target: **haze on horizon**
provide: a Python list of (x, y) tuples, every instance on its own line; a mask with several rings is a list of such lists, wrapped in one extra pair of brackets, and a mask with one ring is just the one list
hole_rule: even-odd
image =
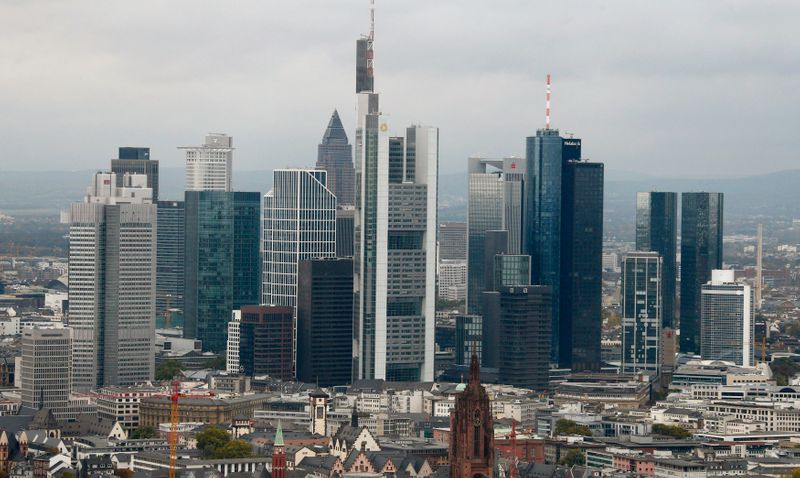
[[(465, 171), (468, 155), (524, 155), (524, 139), (544, 124), (544, 77), (553, 74), (553, 126), (583, 139), (585, 156), (606, 163), (607, 170), (682, 177), (746, 175), (797, 168), (800, 52), (800, 2), (780, 1), (581, 2), (479, 1), (376, 0), (376, 83), (383, 112), (392, 116), (392, 129), (399, 133), (411, 122), (439, 126), (441, 172)], [(149, 146), (165, 168), (183, 166), (179, 146), (200, 144), (206, 132), (224, 132), (234, 136), (236, 171), (314, 165), (317, 146), (333, 108), (338, 108), (352, 143), (354, 127), (354, 62), (356, 37), (368, 31), (368, 0), (278, 2), (144, 1), (8, 1), (0, 3), (4, 27), (0, 32), (0, 127), (5, 131), (0, 170), (67, 170), (105, 168), (119, 146)]]

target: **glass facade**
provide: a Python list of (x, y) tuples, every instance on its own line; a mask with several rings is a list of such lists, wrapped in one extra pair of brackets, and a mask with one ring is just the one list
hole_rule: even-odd
[(456, 315), (455, 320), (456, 328), (455, 332), (456, 338), (456, 354), (455, 361), (456, 365), (469, 365), (473, 350), (477, 355), (480, 362), (482, 358), (483, 331), (482, 321), (482, 317), (478, 315)]
[(624, 255), (622, 263), (622, 291), (621, 295), (622, 311), (622, 372), (658, 371), (660, 362), (661, 314), (661, 283), (662, 259), (657, 252), (636, 252)]
[(259, 305), (242, 307), (239, 338), (239, 363), (243, 373), (250, 376), (259, 375), (268, 375), (273, 378), (281, 380), (294, 380), (293, 360), (294, 356), (294, 311), (293, 307)]
[(498, 290), (502, 287), (507, 287), (528, 285), (531, 273), (530, 268), (531, 260), (529, 255), (509, 255), (501, 254), (494, 257), (494, 285), (493, 290)]
[(183, 201), (159, 201), (157, 205), (158, 209), (157, 246), (156, 310), (156, 323), (164, 324), (166, 308), (177, 309), (182, 315), (184, 307), (183, 299), (184, 289), (184, 277), (185, 213)]
[(638, 192), (636, 200), (636, 250), (657, 252), (662, 258), (661, 302), (662, 310), (662, 328), (673, 327), (675, 316), (677, 273), (677, 194), (673, 192)]
[(600, 341), (602, 322), (602, 258), (604, 167), (603, 163), (593, 163), (571, 160), (566, 164), (563, 188), (564, 197), (562, 205), (562, 262), (560, 298), (560, 363), (562, 367), (570, 367), (574, 371), (599, 370), (601, 365)]
[(562, 362), (569, 356), (570, 350), (561, 351), (559, 338), (561, 333), (560, 310), (561, 276), (561, 244), (564, 243), (561, 236), (562, 180), (564, 165), (563, 138), (559, 136), (558, 130), (540, 129), (535, 136), (527, 138), (526, 145), (527, 174), (525, 231), (525, 253), (531, 256), (532, 266), (532, 276), (531, 283), (550, 286), (552, 294), (551, 307), (552, 332), (551, 357), (553, 362)]
[(500, 317), (499, 326), (502, 351), (498, 358), (499, 382), (538, 391), (547, 390), (549, 385), (550, 341), (550, 288), (545, 286), (524, 286), (522, 287), (503, 287), (498, 293)]
[(150, 148), (146, 147), (120, 147), (118, 153), (118, 159), (111, 159), (111, 168), (112, 172), (116, 173), (116, 187), (123, 187), (124, 173), (145, 174), (147, 177), (147, 187), (152, 188), (152, 198), (153, 202), (158, 201), (159, 195), (159, 162), (155, 160), (150, 160)]
[(700, 347), (701, 286), (711, 279), (711, 270), (722, 268), (723, 234), (723, 193), (692, 192), (682, 194), (681, 221), (681, 270), (680, 293), (680, 351), (684, 353), (699, 353)]
[(326, 387), (351, 383), (351, 372), (353, 316), (352, 292), (353, 288), (353, 259), (320, 259), (299, 262), (298, 283), (297, 329), (297, 379), (309, 383), (318, 383), (319, 386)]
[(297, 293), (297, 269), (299, 261), (323, 258), (334, 257), (336, 252), (336, 198), (327, 187), (327, 172), (323, 170), (281, 169), (274, 171), (273, 188), (264, 198), (263, 231), (263, 283), (261, 304), (295, 306)]
[[(501, 253), (520, 254), (522, 249), (522, 211), (525, 176), (524, 159), (517, 158), (490, 159), (486, 158), (469, 158), (468, 222), (467, 227), (468, 275), (467, 298), (467, 311), (471, 314), (482, 314), (482, 293), (493, 280), (492, 275), (485, 275), (493, 268), (494, 254)], [(506, 231), (505, 243), (498, 249), (496, 244), (489, 244), (488, 235), (490, 231)]]
[(259, 302), (260, 270), (259, 239), (260, 235), (260, 194), (256, 192), (186, 191), (185, 196), (185, 226), (186, 242), (185, 249), (184, 336), (201, 340), (205, 351), (223, 352), (226, 347), (227, 324), (232, 310), (237, 309), (246, 304), (255, 304)]

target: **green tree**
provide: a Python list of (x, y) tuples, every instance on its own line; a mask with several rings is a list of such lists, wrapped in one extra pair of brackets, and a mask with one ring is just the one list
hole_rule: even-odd
[(158, 436), (156, 431), (154, 427), (150, 426), (140, 426), (132, 431), (130, 435), (130, 439), (144, 439), (155, 438)]
[(183, 365), (179, 361), (170, 359), (164, 361), (157, 366), (155, 370), (155, 380), (170, 380), (181, 373), (183, 369)]
[(783, 357), (775, 360), (770, 363), (770, 367), (776, 380), (777, 385), (783, 386), (788, 384), (789, 379), (795, 376), (800, 370), (800, 364), (797, 363), (790, 358)]
[(585, 465), (585, 458), (583, 452), (579, 449), (570, 449), (565, 456), (561, 460), (559, 464), (571, 467), (577, 465)]
[(197, 448), (202, 451), (205, 458), (213, 458), (216, 456), (217, 450), (221, 449), (231, 441), (229, 434), (224, 430), (214, 426), (211, 426), (196, 434)]
[(248, 458), (252, 456), (252, 447), (250, 443), (243, 440), (238, 439), (230, 441), (221, 447), (216, 449), (213, 455), (214, 458), (219, 459)]
[(580, 425), (573, 421), (568, 419), (560, 419), (556, 422), (555, 435), (575, 435), (590, 436), (592, 435), (591, 431), (588, 426)]
[(692, 435), (689, 431), (679, 426), (670, 425), (662, 424), (654, 424), (652, 430), (654, 434), (669, 436), (673, 438), (680, 439), (690, 438)]

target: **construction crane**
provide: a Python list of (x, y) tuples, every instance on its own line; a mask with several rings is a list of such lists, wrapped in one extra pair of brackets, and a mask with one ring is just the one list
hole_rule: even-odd
[(176, 478), (176, 472), (177, 452), (178, 436), (179, 412), (179, 397), (214, 397), (214, 392), (210, 391), (204, 394), (182, 394), (180, 391), (180, 381), (176, 376), (172, 382), (172, 390), (170, 395), (171, 407), (171, 422), (168, 440), (169, 446), (169, 478)]

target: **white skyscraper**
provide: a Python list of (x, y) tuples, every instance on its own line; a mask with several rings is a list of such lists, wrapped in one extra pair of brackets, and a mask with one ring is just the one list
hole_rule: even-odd
[(297, 294), (297, 270), (299, 261), (335, 257), (336, 251), (336, 197), (326, 186), (327, 171), (314, 169), (279, 169), (274, 171), (273, 189), (265, 195), (263, 207), (263, 268), (262, 303), (270, 305), (295, 306)]
[(157, 217), (156, 207), (152, 202), (152, 190), (146, 187), (146, 176), (136, 174), (123, 176), (123, 187), (117, 187), (115, 173), (96, 173), (83, 202), (72, 204), (69, 215), (70, 230), (69, 237), (69, 325), (73, 329), (72, 380), (75, 391), (91, 390), (106, 385), (129, 385), (153, 380), (154, 368), (156, 247)]
[(354, 269), (354, 365), (353, 378), (422, 381), (434, 380), (434, 356), (438, 148), (439, 130), (433, 127), (413, 126), (406, 128), (406, 137), (391, 137), (389, 118), (380, 112), (378, 94), (374, 92), (373, 59), (373, 32), (358, 40), (356, 68), (357, 118), (355, 141), (356, 194)]
[(701, 336), (700, 351), (703, 359), (732, 361), (739, 365), (747, 367), (753, 366), (753, 348), (754, 326), (753, 313), (754, 303), (751, 286), (735, 282), (734, 270), (712, 270), (712, 279), (701, 287)]
[(225, 134), (207, 134), (203, 146), (190, 146), (178, 148), (186, 152), (186, 191), (231, 191), (232, 161), (233, 154), (232, 137)]
[(229, 373), (240, 373), (240, 367), (239, 357), (240, 339), (241, 310), (232, 310), (231, 320), (228, 324), (227, 349), (226, 360), (226, 371)]

